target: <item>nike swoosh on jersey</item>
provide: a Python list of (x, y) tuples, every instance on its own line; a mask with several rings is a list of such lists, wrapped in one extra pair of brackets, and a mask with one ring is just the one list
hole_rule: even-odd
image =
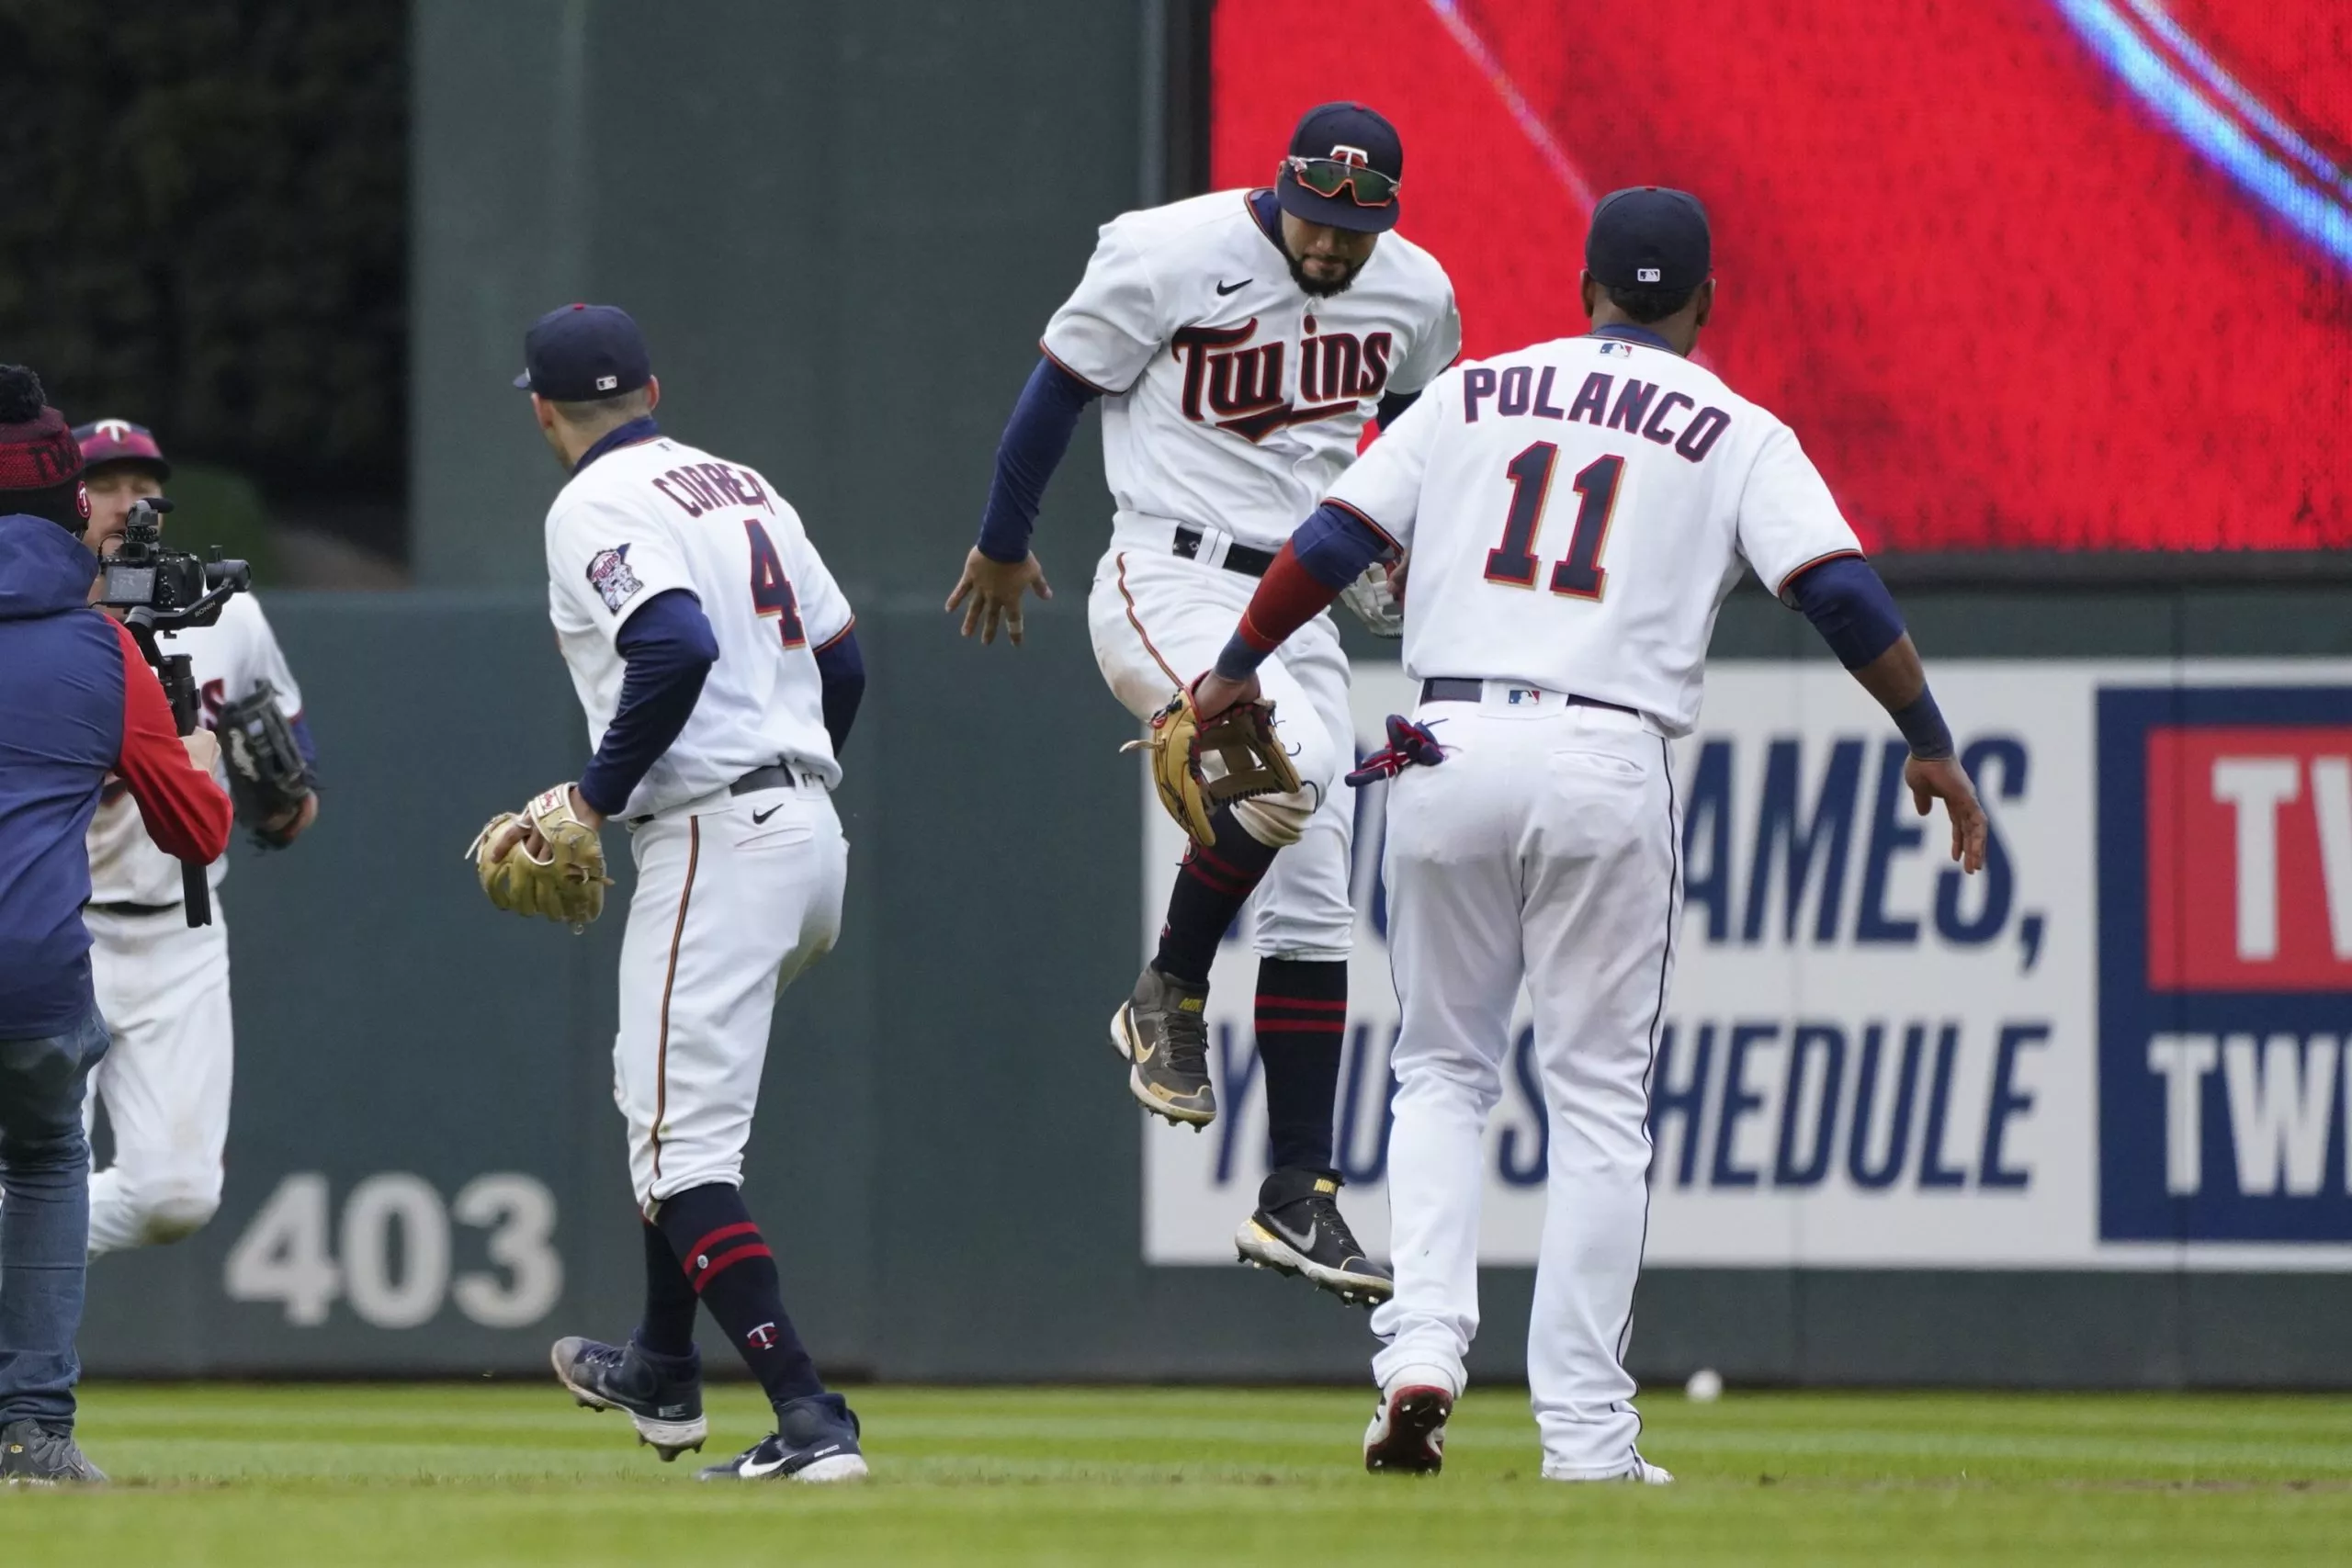
[(1221, 297), (1227, 296), (1252, 282), (1255, 278), (1244, 278), (1238, 282), (1231, 284), (1219, 283), (1216, 288), (1216, 292)]

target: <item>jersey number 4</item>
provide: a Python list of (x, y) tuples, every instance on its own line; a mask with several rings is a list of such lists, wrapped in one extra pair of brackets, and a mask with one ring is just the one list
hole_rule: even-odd
[[(1554, 593), (1598, 601), (1602, 597), (1608, 574), (1599, 564), (1623, 472), (1624, 457), (1613, 455), (1598, 457), (1577, 474), (1571, 489), (1581, 498), (1566, 556), (1554, 566), (1548, 585)], [(1540, 562), (1533, 553), (1559, 449), (1550, 442), (1536, 442), (1517, 455), (1506, 468), (1514, 489), (1501, 543), (1487, 554), (1485, 574), (1487, 581), (1524, 588), (1534, 587)]]
[(751, 550), (751, 594), (759, 615), (778, 617), (782, 644), (786, 649), (807, 646), (807, 637), (794, 591), (773, 543), (758, 518), (746, 518), (745, 525)]

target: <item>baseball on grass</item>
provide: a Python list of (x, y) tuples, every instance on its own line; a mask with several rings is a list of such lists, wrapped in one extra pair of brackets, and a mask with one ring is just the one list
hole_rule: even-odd
[(1720, 1398), (1724, 1391), (1724, 1381), (1715, 1370), (1703, 1368), (1691, 1374), (1686, 1384), (1686, 1396), (1690, 1402), (1703, 1404), (1713, 1403)]

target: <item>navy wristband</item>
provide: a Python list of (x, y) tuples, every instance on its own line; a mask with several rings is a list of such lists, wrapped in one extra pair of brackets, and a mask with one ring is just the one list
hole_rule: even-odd
[(1214, 666), (1215, 672), (1223, 679), (1238, 682), (1246, 679), (1254, 673), (1269, 654), (1252, 647), (1236, 631), (1221, 651)]
[(1923, 686), (1921, 694), (1911, 704), (1892, 713), (1893, 719), (1909, 745), (1912, 756), (1923, 760), (1944, 760), (1954, 756), (1953, 738), (1929, 690)]

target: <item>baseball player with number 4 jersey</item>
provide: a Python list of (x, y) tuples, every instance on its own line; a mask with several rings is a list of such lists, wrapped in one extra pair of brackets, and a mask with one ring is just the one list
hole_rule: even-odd
[(1402, 1012), (1388, 1167), (1396, 1293), (1374, 1316), (1381, 1400), (1363, 1448), (1373, 1471), (1434, 1472), (1477, 1321), (1476, 1256), (1483, 1131), (1499, 1098), (1517, 995), (1527, 988), (1548, 1121), (1548, 1191), (1526, 1364), (1548, 1479), (1670, 1481), (1635, 1450), (1634, 1385), (1622, 1366), (1647, 1214), (1646, 1094), (1681, 910), (1680, 826), (1667, 743), (1696, 724), (1706, 649), (1721, 601), (1747, 569), (1804, 613), (1911, 742), (1905, 777), (1920, 814), (1945, 801), (1954, 858), (1973, 873), (1983, 862), (1985, 821), (1897, 612), (1790, 429), (1688, 357), (1714, 302), (1709, 229), (1700, 203), (1683, 192), (1641, 187), (1611, 195), (1595, 209), (1581, 292), (1593, 331), (1453, 369), (1338, 483), (1271, 567), (1196, 699), (1204, 717), (1258, 695), (1260, 665), (1372, 562), (1410, 553), (1402, 653), (1421, 694), (1413, 718), (1392, 718), (1386, 853), (1392, 962)]
[[(1028, 540), (1040, 497), (1085, 404), (1100, 397), (1114, 519), (1088, 607), (1094, 653), (1113, 693), (1138, 720), (1151, 720), (1215, 655), (1239, 608), (1297, 520), (1353, 458), (1368, 420), (1388, 426), (1456, 355), (1461, 335), (1450, 281), (1434, 258), (1396, 233), (1404, 154), (1395, 127), (1364, 105), (1333, 102), (1305, 115), (1269, 188), (1224, 191), (1123, 216), (1105, 225), (1080, 286), (1046, 325), (1037, 365), (1003, 435), (980, 537), (947, 604), (990, 641), (1001, 620), (1019, 643), (1023, 591), (1051, 596)], [(1221, 807), (1180, 869), (1159, 947), (1111, 1027), (1133, 1098), (1172, 1123), (1205, 1127), (1217, 1113), (1206, 1057), (1208, 973), (1221, 938), (1254, 895), (1257, 1038), (1268, 1106), (1270, 1173), (1235, 1239), (1241, 1258), (1307, 1279), (1348, 1301), (1372, 1303), (1388, 1293), (1388, 1271), (1366, 1258), (1340, 1213), (1331, 1143), (1354, 917), (1350, 890), (1351, 813), (1339, 780), (1355, 761), (1347, 661), (1328, 616), (1307, 626), (1264, 671), (1276, 735), (1298, 774), (1298, 788)], [(1371, 573), (1352, 604), (1378, 624), (1385, 573)]]
[(666, 1461), (707, 1438), (694, 1322), (707, 1306), (773, 1404), (776, 1431), (701, 1477), (830, 1482), (864, 1477), (856, 1416), (823, 1382), (784, 1308), (775, 1259), (740, 1193), (744, 1156), (779, 990), (833, 945), (840, 929), (848, 849), (830, 795), (865, 681), (849, 606), (790, 506), (761, 473), (662, 435), (652, 415), (661, 392), (636, 322), (613, 307), (576, 305), (547, 314), (527, 333), (524, 378), (541, 430), (571, 474), (545, 524), (550, 613), (596, 751), (576, 784), (547, 790), (522, 813), (496, 818), (477, 841), (477, 869), (496, 903), (582, 926), (601, 910), (605, 877), (598, 829), (625, 822), (638, 874), (620, 958), (615, 1097), (627, 1123), (630, 1178), (641, 1215), (647, 1302), (639, 1326), (623, 1346), (569, 1337), (552, 1347), (556, 1375), (582, 1405), (628, 1411), (639, 1437)]

